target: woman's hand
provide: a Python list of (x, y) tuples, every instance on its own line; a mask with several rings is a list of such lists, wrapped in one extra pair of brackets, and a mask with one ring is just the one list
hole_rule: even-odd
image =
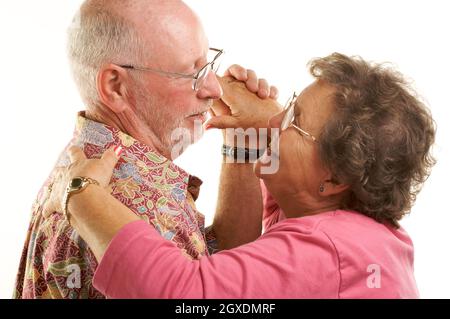
[(71, 147), (68, 151), (72, 165), (65, 169), (60, 169), (53, 182), (53, 188), (48, 199), (43, 207), (43, 214), (45, 218), (56, 212), (61, 213), (63, 210), (63, 200), (65, 189), (71, 179), (78, 177), (88, 177), (99, 182), (100, 186), (92, 185), (88, 186), (79, 193), (75, 193), (69, 198), (68, 209), (70, 216), (70, 224), (87, 243), (99, 262), (111, 241), (124, 226), (132, 222), (141, 220), (140, 218), (115, 198), (105, 189), (109, 183), (115, 166), (119, 158), (121, 152), (121, 148), (111, 148), (106, 151), (100, 159), (87, 159), (81, 149), (77, 147)]
[(277, 87), (269, 85), (268, 81), (265, 79), (259, 79), (254, 70), (246, 69), (240, 65), (234, 64), (228, 68), (224, 75), (232, 77), (239, 81), (243, 82), (249, 91), (258, 95), (261, 99), (265, 99), (270, 98), (276, 100), (279, 94)]
[(267, 128), (269, 119), (281, 111), (282, 107), (276, 100), (278, 97), (278, 88), (269, 85), (265, 79), (258, 79), (255, 72), (244, 68), (238, 65), (233, 65), (227, 71), (223, 77), (219, 78), (223, 91), (223, 95), (221, 99), (215, 101), (211, 112), (213, 116), (206, 124), (206, 129), (219, 128), (217, 129), (236, 128), (240, 128), (244, 129), (253, 128), (257, 130), (261, 128)]
[(76, 177), (88, 177), (98, 181), (101, 187), (107, 188), (109, 184), (116, 164), (122, 151), (122, 147), (112, 147), (105, 152), (100, 159), (87, 159), (83, 151), (79, 148), (73, 145), (68, 151), (71, 164), (68, 168), (58, 168), (51, 183), (51, 191), (48, 198), (43, 206), (42, 213), (45, 219), (55, 212), (63, 212), (64, 203), (63, 202), (63, 198), (69, 181)]

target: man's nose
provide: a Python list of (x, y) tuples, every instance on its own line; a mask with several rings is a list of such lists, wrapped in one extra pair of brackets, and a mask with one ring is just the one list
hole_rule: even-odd
[(209, 72), (203, 86), (202, 86), (198, 92), (198, 97), (202, 99), (219, 99), (223, 96), (223, 91), (221, 86), (218, 80), (217, 75), (213, 72)]

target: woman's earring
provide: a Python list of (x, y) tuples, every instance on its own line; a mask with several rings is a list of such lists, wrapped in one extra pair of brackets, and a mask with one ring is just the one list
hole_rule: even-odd
[(324, 184), (322, 184), (319, 189), (320, 193), (323, 193), (325, 191), (325, 187)]

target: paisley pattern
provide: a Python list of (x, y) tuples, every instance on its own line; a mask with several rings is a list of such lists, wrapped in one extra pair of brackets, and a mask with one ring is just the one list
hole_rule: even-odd
[[(66, 151), (70, 145), (81, 146), (88, 158), (98, 158), (108, 147), (121, 145), (124, 150), (114, 172), (111, 182), (111, 191), (114, 196), (144, 220), (153, 224), (163, 237), (176, 243), (185, 255), (193, 259), (197, 259), (208, 254), (205, 238), (204, 216), (196, 210), (194, 201), (197, 197), (201, 181), (191, 176), (154, 150), (129, 136), (111, 127), (86, 119), (82, 112), (78, 116), (74, 137), (67, 147), (62, 153), (55, 167), (67, 166), (70, 162)], [(32, 215), (17, 277), (14, 298), (105, 298), (92, 285), (92, 280), (97, 264), (94, 256), (85, 243), (60, 214), (56, 213), (46, 220), (41, 217), (42, 206), (45, 202), (48, 192), (48, 187), (54, 173), (53, 171), (39, 192), (32, 209)], [(210, 234), (207, 241), (211, 241)]]

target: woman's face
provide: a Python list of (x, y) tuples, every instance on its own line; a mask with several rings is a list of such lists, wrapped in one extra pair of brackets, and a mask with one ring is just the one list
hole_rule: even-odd
[[(331, 178), (329, 173), (320, 162), (317, 143), (310, 137), (291, 126), (284, 131), (280, 132), (279, 145), (279, 168), (273, 174), (264, 174), (262, 169), (271, 165), (263, 163), (267, 161), (267, 152), (255, 165), (255, 174), (262, 179), (273, 196), (277, 199), (295, 196), (299, 201), (304, 201), (306, 205), (320, 199), (320, 185)], [(295, 103), (295, 116), (293, 124), (315, 137), (319, 138), (323, 127), (334, 112), (333, 97), (335, 91), (334, 87), (322, 81), (316, 81), (302, 92)], [(279, 128), (287, 111), (283, 111), (270, 120), (270, 127)], [(276, 150), (272, 147), (271, 159), (275, 157)]]

